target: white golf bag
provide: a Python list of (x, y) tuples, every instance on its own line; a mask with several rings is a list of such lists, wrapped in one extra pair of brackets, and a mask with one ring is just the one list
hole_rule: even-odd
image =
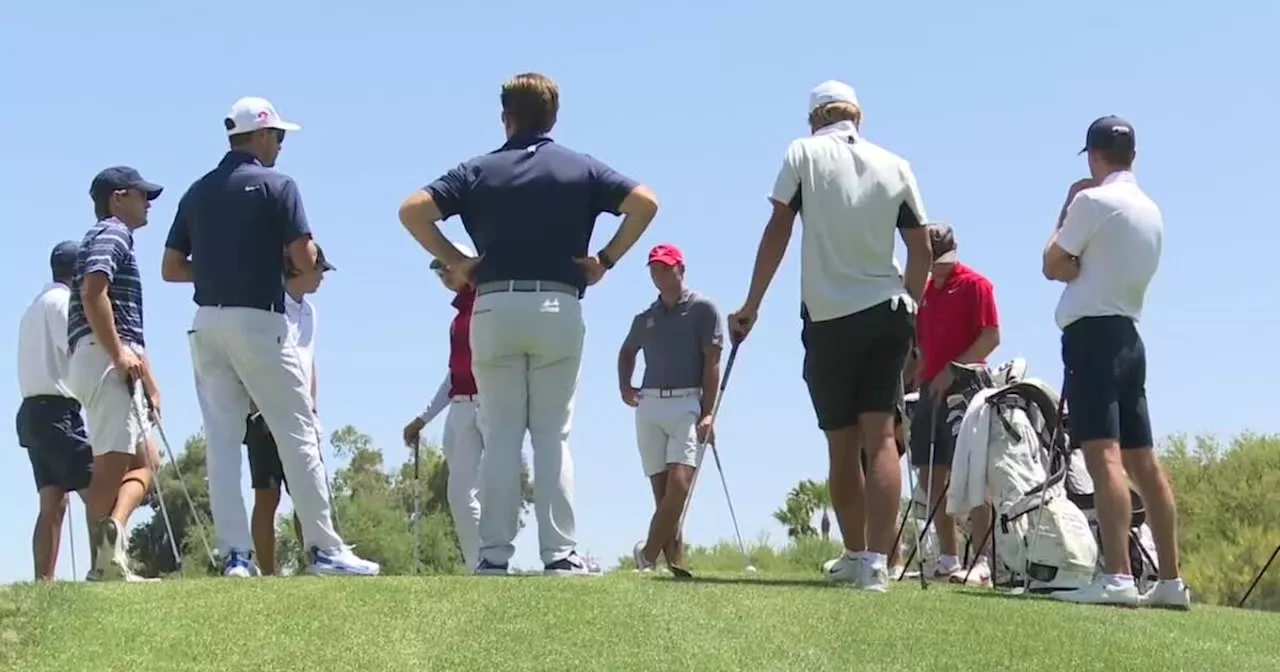
[(1065, 437), (1058, 424), (1058, 395), (1041, 380), (1023, 377), (1026, 362), (1015, 360), (1001, 367), (993, 377), (1000, 386), (980, 392), (970, 403), (961, 426), (952, 473), (952, 491), (949, 496), (948, 513), (961, 514), (987, 497), (994, 507), (993, 532), (994, 540), (993, 583), (1018, 586), (1029, 580), (1028, 590), (1039, 592), (1076, 589), (1091, 582), (1098, 564), (1098, 546), (1084, 513), (1068, 498), (1064, 483), (1068, 461)]

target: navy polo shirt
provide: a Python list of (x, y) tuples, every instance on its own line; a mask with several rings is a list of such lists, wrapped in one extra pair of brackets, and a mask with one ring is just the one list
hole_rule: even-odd
[(310, 231), (297, 186), (290, 177), (263, 166), (258, 159), (249, 153), (233, 150), (226, 154), (217, 167), (193, 183), (181, 199), (165, 246), (191, 258), (194, 278), (194, 300), (197, 305), (249, 307), (283, 313), (285, 286), (284, 248)]
[(492, 281), (523, 280), (555, 281), (578, 287), (580, 295), (586, 290), (585, 276), (573, 258), (586, 256), (597, 217), (604, 211), (618, 216), (621, 203), (639, 183), (621, 174), (595, 158), (560, 146), (545, 136), (515, 136), (497, 150), (464, 162), (425, 187), (445, 219), (458, 214), (482, 259), (476, 268), (476, 284)]

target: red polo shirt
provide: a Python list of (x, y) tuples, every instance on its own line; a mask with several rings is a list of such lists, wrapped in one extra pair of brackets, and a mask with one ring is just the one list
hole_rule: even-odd
[(477, 388), (471, 368), (472, 359), (470, 347), (470, 324), (476, 295), (474, 287), (469, 285), (456, 294), (452, 304), (458, 311), (450, 326), (450, 354), (449, 358), (450, 396), (477, 394)]
[(932, 380), (950, 361), (955, 360), (970, 348), (984, 329), (998, 326), (998, 317), (993, 286), (989, 280), (965, 265), (956, 262), (951, 273), (940, 287), (932, 278), (928, 281), (917, 316), (917, 339), (922, 361), (917, 374), (917, 382)]

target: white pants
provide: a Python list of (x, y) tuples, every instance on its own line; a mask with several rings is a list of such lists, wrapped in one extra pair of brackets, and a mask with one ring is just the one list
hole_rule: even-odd
[(473, 570), (478, 564), (480, 540), (479, 529), (481, 506), (478, 497), (479, 470), (484, 444), (478, 420), (478, 405), (472, 396), (459, 395), (453, 398), (445, 421), (443, 441), (443, 452), (448, 468), (447, 496), (466, 567)]
[(251, 308), (201, 306), (196, 312), (190, 338), (197, 393), (206, 435), (210, 501), (219, 552), (242, 551), (254, 548), (241, 489), (242, 461), (241, 446), (251, 402), (259, 409), (276, 443), (306, 547), (332, 550), (343, 544), (333, 527), (327, 492), (327, 478), (320, 454), (316, 420), (312, 410), (310, 394), (295, 346), (288, 340), (285, 315)]
[(701, 412), (700, 389), (679, 390), (680, 395), (662, 397), (657, 390), (642, 390), (636, 412), (636, 424), (637, 440), (643, 472), (650, 477), (662, 473), (672, 464), (681, 464), (698, 467), (699, 451), (696, 429)]
[(573, 467), (568, 441), (585, 332), (579, 299), (563, 292), (495, 292), (477, 296), (471, 324), (472, 367), (481, 400), (480, 423), (485, 447), (480, 463), (480, 556), (497, 566), (507, 564), (513, 555), (522, 501), (520, 482), (522, 443), (527, 429), (531, 437), (534, 472), (535, 505), (541, 557), (546, 565), (568, 557), (576, 548), (573, 502)]
[[(69, 390), (81, 403), (85, 413), (88, 437), (94, 457), (114, 452), (136, 455), (151, 429), (143, 396), (143, 387), (140, 380), (130, 387), (123, 376), (117, 373), (111, 357), (93, 336), (81, 337), (69, 360), (66, 382)], [(141, 357), (143, 348), (125, 344)]]

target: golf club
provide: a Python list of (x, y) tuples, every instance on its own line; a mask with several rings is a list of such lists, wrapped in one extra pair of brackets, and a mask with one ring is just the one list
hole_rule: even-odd
[[(205, 551), (211, 568), (217, 568), (218, 564), (209, 542), (209, 527), (205, 525), (200, 511), (196, 506), (188, 488), (186, 482), (159, 418), (151, 401), (144, 391), (142, 397), (149, 412), (149, 416), (161, 440), (162, 447), (167, 455), (191, 513), (192, 520), (196, 526), (198, 535)], [(156, 484), (157, 495), (160, 493), (159, 476), (159, 465), (153, 465), (153, 478)], [(166, 515), (166, 523), (169, 522)], [(163, 508), (163, 499), (161, 503)]]
[(1269, 559), (1255, 577), (1237, 606), (1243, 607), (1245, 603), (1261, 580), (1265, 575), (1280, 553), (1280, 545), (1278, 545), (1271, 555)]
[[(160, 482), (159, 465), (153, 460), (149, 447), (144, 447), (143, 450), (148, 467), (151, 472), (159, 506), (171, 550), (173, 554), (175, 565), (178, 570), (182, 569), (182, 555), (178, 547)], [(135, 381), (130, 386), (133, 393), (133, 410), (140, 425), (145, 424), (147, 413), (138, 397), (146, 398), (145, 394), (140, 388), (139, 384)], [(151, 415), (154, 420), (155, 415), (153, 411)]]
[(928, 395), (926, 398), (931, 410), (929, 420), (929, 460), (928, 479), (925, 484), (926, 498), (929, 509), (929, 513), (920, 530), (913, 554), (917, 555), (920, 577), (921, 589), (927, 589), (928, 585), (926, 574), (924, 568), (924, 557), (923, 546), (929, 527), (932, 523), (937, 507), (933, 497), (933, 478), (936, 438), (936, 424), (940, 405), (937, 400), (932, 399), (932, 390), (924, 390), (921, 394)]
[(70, 550), (70, 556), (72, 568), (72, 580), (79, 576), (77, 565), (75, 537), (75, 530), (73, 510), (74, 507), (72, 502), (68, 502), (66, 516), (68, 539)]
[(413, 469), (414, 481), (413, 524), (413, 564), (415, 576), (421, 572), (421, 567), (419, 551), (421, 542), (421, 529), (420, 525), (421, 511), (420, 455), (420, 445), (413, 446), (414, 454), (414, 465)]

